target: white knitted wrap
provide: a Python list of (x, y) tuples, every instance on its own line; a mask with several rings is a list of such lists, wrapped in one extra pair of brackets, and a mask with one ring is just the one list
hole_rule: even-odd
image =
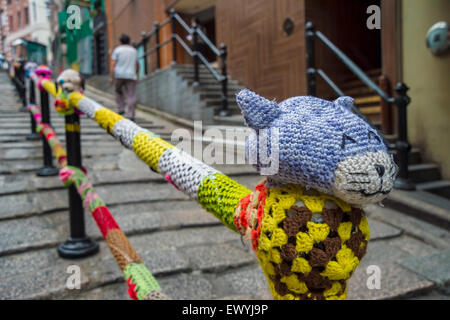
[(86, 97), (84, 97), (84, 98), (80, 100), (78, 104), (78, 108), (90, 118), (94, 118), (95, 114), (99, 109), (104, 108), (104, 107), (93, 100)]
[(114, 126), (112, 132), (115, 137), (121, 141), (123, 145), (132, 150), (133, 141), (136, 135), (143, 132), (149, 132), (149, 131), (140, 127), (133, 122), (127, 119), (124, 119), (117, 122)]
[(206, 177), (212, 174), (219, 173), (218, 171), (178, 149), (169, 149), (160, 157), (158, 166), (160, 173), (164, 175), (169, 175), (171, 180), (179, 189), (187, 194), (193, 199), (197, 199), (197, 192), (200, 185)]

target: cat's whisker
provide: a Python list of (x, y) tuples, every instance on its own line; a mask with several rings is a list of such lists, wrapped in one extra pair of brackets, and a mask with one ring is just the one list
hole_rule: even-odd
[(358, 172), (344, 172), (351, 175), (362, 175), (366, 176), (370, 175), (368, 173)]
[(351, 184), (368, 184), (372, 182), (370, 181), (351, 181), (347, 183)]

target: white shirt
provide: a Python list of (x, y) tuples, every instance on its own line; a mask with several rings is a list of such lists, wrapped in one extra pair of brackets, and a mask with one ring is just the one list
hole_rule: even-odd
[(137, 80), (136, 68), (136, 64), (138, 60), (137, 50), (133, 47), (129, 45), (120, 45), (113, 50), (112, 56), (112, 60), (116, 61), (116, 65), (114, 70), (114, 74), (115, 78), (120, 79), (126, 79)]

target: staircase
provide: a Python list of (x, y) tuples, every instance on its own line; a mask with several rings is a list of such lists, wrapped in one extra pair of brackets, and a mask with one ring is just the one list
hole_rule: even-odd
[[(409, 155), (409, 175), (411, 180), (416, 184), (417, 190), (429, 192), (441, 197), (450, 199), (450, 181), (442, 180), (441, 171), (439, 165), (432, 163), (423, 163), (420, 149), (413, 147)], [(372, 89), (368, 87), (355, 76), (349, 76), (342, 82), (341, 87), (345, 94), (354, 98), (355, 105), (368, 120), (376, 127), (381, 130), (381, 97), (376, 94)], [(372, 80), (380, 86), (379, 79), (381, 73), (381, 69), (375, 69), (365, 72)], [(396, 140), (396, 136), (386, 136), (387, 140), (393, 144)], [(394, 149), (390, 152), (396, 157)]]
[[(446, 180), (442, 180), (441, 170), (438, 164), (423, 161), (420, 149), (413, 147), (409, 154), (408, 163), (408, 170), (411, 181), (415, 184), (418, 191), (422, 191), (434, 194), (434, 195), (445, 198), (450, 200), (450, 181)], [(386, 138), (388, 142), (395, 143), (397, 137), (393, 135), (387, 135)], [(395, 150), (390, 150), (390, 153), (394, 155), (394, 158), (397, 162)]]
[[(372, 89), (368, 87), (355, 76), (349, 76), (343, 80), (341, 87), (345, 94), (354, 98), (355, 100), (354, 104), (361, 112), (373, 125), (379, 129), (381, 128), (381, 97), (376, 94)], [(378, 79), (381, 74), (381, 69), (374, 69), (366, 72), (366, 73), (371, 79), (373, 81), (378, 84)]]
[(214, 109), (214, 124), (219, 125), (237, 125), (241, 126), (244, 124), (241, 112), (236, 102), (236, 94), (245, 87), (239, 85), (238, 81), (234, 80), (229, 77), (228, 82), (228, 109), (230, 112), (230, 116), (225, 117), (217, 116), (221, 108), (222, 90), (221, 85), (207, 69), (204, 65), (199, 66), (200, 80), (198, 85), (194, 86), (194, 69), (192, 65), (186, 64), (182, 65), (178, 64), (178, 65), (173, 66), (179, 76), (192, 88), (193, 92), (199, 94), (201, 99), (205, 102), (207, 107)]

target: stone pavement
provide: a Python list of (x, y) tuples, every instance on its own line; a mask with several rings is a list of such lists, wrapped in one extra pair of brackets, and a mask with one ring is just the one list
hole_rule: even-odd
[[(174, 299), (270, 299), (264, 277), (248, 245), (244, 245), (239, 235), (228, 230), (198, 205), (180, 193), (141, 163), (133, 153), (127, 150), (89, 119), (82, 119), (82, 153), (91, 181), (146, 264), (156, 277), (164, 291)], [(90, 258), (75, 261), (63, 260), (58, 257), (56, 247), (68, 237), (68, 199), (67, 192), (57, 178), (37, 178), (34, 171), (42, 166), (42, 143), (26, 141), (25, 136), (30, 132), (29, 115), (18, 111), (20, 105), (6, 74), (0, 73), (0, 228), (0, 299), (128, 299), (127, 288), (120, 271), (92, 219), (86, 213), (87, 233), (100, 243), (100, 253)], [(386, 208), (371, 206), (367, 209), (372, 236), (367, 255), (351, 280), (349, 287), (349, 299), (388, 299), (401, 298), (424, 299), (447, 299), (450, 271), (450, 235), (447, 231)], [(156, 132), (168, 140), (176, 125), (155, 116), (139, 112), (137, 123)], [(216, 166), (221, 170), (251, 189), (261, 179), (251, 167), (242, 166)], [(83, 275), (81, 291), (66, 289), (67, 269), (69, 265), (80, 265)], [(367, 266), (376, 265), (381, 269), (381, 289), (372, 291), (367, 288)], [(63, 119), (53, 113), (52, 122), (60, 138), (64, 142)], [(93, 98), (108, 107), (114, 106), (109, 97), (96, 94)]]

